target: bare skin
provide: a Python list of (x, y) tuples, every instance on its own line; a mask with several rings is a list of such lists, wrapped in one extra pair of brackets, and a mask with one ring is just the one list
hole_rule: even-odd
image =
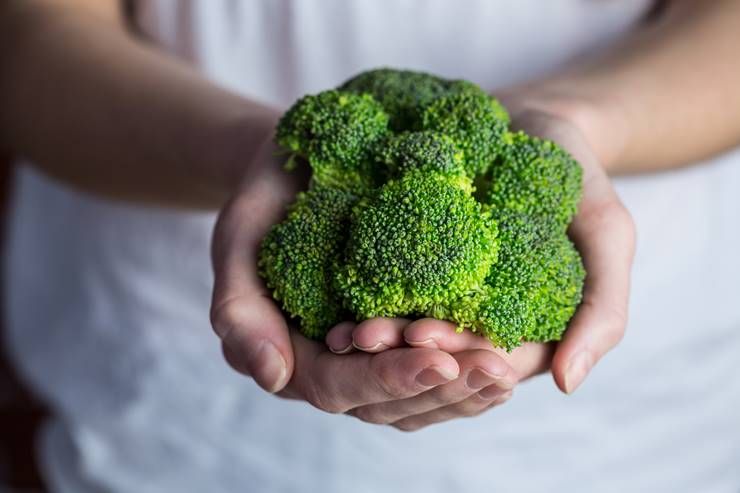
[(508, 355), (480, 345), (486, 341), (452, 333), (449, 324), (438, 321), (379, 320), (341, 324), (328, 336), (328, 346), (307, 341), (289, 328), (255, 272), (254, 260), (257, 243), (306, 178), (282, 172), (268, 143), (279, 111), (212, 85), (192, 68), (136, 38), (127, 30), (116, 0), (6, 0), (0, 10), (0, 147), (30, 157), (44, 172), (86, 190), (113, 198), (172, 206), (222, 209), (212, 245), (215, 277), (212, 320), (228, 362), (272, 393), (309, 402), (324, 411), (348, 413), (364, 420), (411, 430), (453, 418), (477, 414), (507, 399), (518, 381), (550, 369), (560, 389), (572, 393), (598, 359), (620, 340), (624, 331), (634, 233), (631, 219), (613, 191), (606, 174), (654, 171), (683, 165), (728, 149), (740, 142), (740, 92), (740, 66), (735, 62), (740, 4), (731, 0), (709, 2), (673, 1), (663, 18), (639, 30), (603, 56), (579, 62), (553, 78), (500, 92), (518, 126), (563, 144), (585, 168), (585, 197), (571, 231), (587, 264), (586, 298), (561, 344), (525, 346)]

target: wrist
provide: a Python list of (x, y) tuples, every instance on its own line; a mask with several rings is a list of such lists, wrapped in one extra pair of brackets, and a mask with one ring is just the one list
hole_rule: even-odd
[(242, 113), (226, 119), (222, 125), (216, 129), (212, 138), (205, 148), (206, 156), (203, 161), (213, 166), (217, 185), (226, 199), (235, 193), (257, 164), (257, 157), (273, 139), (275, 127), (280, 116), (279, 112), (271, 108), (263, 107), (258, 108), (250, 107)]
[(529, 113), (541, 113), (568, 123), (582, 134), (595, 154), (601, 166), (610, 174), (619, 174), (621, 165), (624, 159), (629, 127), (621, 105), (616, 97), (592, 96), (587, 90), (578, 91), (564, 82), (550, 81), (504, 91), (500, 96), (503, 103), (509, 109), (515, 126), (520, 116)]

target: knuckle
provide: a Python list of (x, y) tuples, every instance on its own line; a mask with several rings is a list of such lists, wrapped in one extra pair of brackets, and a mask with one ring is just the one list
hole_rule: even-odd
[(305, 397), (308, 403), (320, 410), (330, 414), (339, 414), (347, 411), (332, 392), (328, 392), (324, 387), (315, 383), (311, 383), (307, 385)]
[(462, 402), (457, 405), (455, 410), (455, 414), (462, 416), (471, 417), (477, 415), (486, 405), (490, 403), (476, 395)]
[(427, 396), (432, 404), (437, 408), (449, 405), (460, 400), (460, 398), (464, 398), (464, 396), (460, 397), (455, 395), (455, 393), (449, 390), (443, 385), (437, 388), (427, 391)]
[(391, 365), (385, 364), (380, 364), (373, 367), (373, 371), (375, 375), (375, 380), (378, 388), (384, 395), (384, 397), (390, 400), (397, 400), (403, 398), (408, 397), (410, 392), (408, 388), (398, 377), (400, 373), (394, 370)]
[(210, 318), (212, 326), (216, 334), (223, 340), (231, 330), (238, 325), (241, 319), (241, 309), (237, 300), (231, 300), (214, 304), (210, 312)]
[(605, 319), (605, 326), (603, 338), (605, 346), (608, 348), (614, 347), (620, 343), (624, 337), (627, 320), (627, 316), (625, 310), (613, 309)]
[(400, 431), (408, 433), (416, 431), (422, 428), (423, 426), (414, 423), (410, 421), (401, 420), (390, 425)]
[(363, 407), (356, 408), (351, 411), (351, 414), (360, 420), (367, 423), (372, 424), (388, 424), (389, 422), (377, 409), (372, 406), (361, 406)]
[(599, 335), (598, 339), (599, 343), (598, 347), (604, 348), (601, 352), (601, 354), (616, 346), (621, 342), (625, 334), (628, 319), (626, 307), (608, 306), (597, 305), (593, 300), (589, 299), (582, 302), (595, 312), (600, 311), (600, 321), (598, 329)]

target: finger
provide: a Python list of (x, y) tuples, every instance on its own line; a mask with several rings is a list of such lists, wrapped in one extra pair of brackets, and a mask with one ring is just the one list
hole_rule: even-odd
[(553, 355), (556, 347), (553, 343), (546, 344), (540, 343), (528, 342), (516, 348), (510, 353), (505, 353), (502, 357), (507, 364), (514, 369), (520, 382), (542, 373), (550, 369)]
[(400, 430), (409, 432), (418, 430), (433, 424), (463, 417), (472, 417), (477, 416), (494, 407), (503, 404), (511, 398), (513, 390), (508, 390), (501, 393), (489, 393), (484, 395), (477, 393), (460, 402), (425, 413), (418, 415), (407, 417), (392, 424), (392, 426)]
[(297, 334), (293, 336), (293, 345), (296, 358), (296, 369), (288, 389), (288, 396), (296, 395), (327, 412), (340, 413), (359, 406), (407, 398), (458, 378), (460, 370), (456, 360), (450, 355), (441, 351), (422, 348), (398, 348), (375, 354), (357, 352), (345, 355), (337, 355), (325, 350), (316, 353), (316, 344)]
[(552, 368), (553, 376), (560, 389), (567, 393), (573, 392), (582, 382), (595, 363), (622, 339), (626, 325), (630, 278), (634, 247), (634, 226), (630, 216), (611, 189), (606, 178), (597, 176), (592, 179), (590, 190), (581, 206), (581, 210), (571, 226), (570, 232), (582, 256), (587, 274), (583, 299), (553, 358)]
[(407, 319), (401, 318), (372, 318), (364, 321), (358, 324), (352, 335), (354, 347), (360, 350), (373, 353), (383, 351), (390, 348), (405, 346), (403, 335), (403, 329), (411, 322)]
[[(494, 346), (489, 340), (469, 330), (457, 331), (454, 323), (431, 318), (425, 318), (410, 322), (403, 332), (404, 342), (413, 347), (423, 347), (440, 349), (449, 353), (454, 353), (471, 349), (480, 349), (495, 350)], [(504, 350), (496, 350), (498, 354), (505, 354)]]
[(249, 373), (261, 387), (270, 392), (274, 392), (282, 388), (288, 381), (292, 372), (293, 360), (291, 345), (285, 318), (273, 301), (256, 271), (256, 253), (258, 244), (253, 231), (248, 235), (244, 227), (254, 216), (253, 203), (242, 198), (232, 202), (226, 214), (222, 215), (215, 229), (212, 254), (215, 278), (211, 312), (211, 323), (224, 344), (229, 347), (230, 361), (240, 360), (238, 367)]
[(500, 389), (502, 393), (512, 389), (516, 382), (516, 376), (497, 354), (486, 350), (471, 350), (458, 353), (454, 355), (461, 370), (460, 377), (453, 381), (422, 393), (411, 398), (359, 407), (349, 412), (363, 421), (378, 424), (388, 424), (413, 415), (421, 414), (462, 401), (484, 388), (492, 391), (493, 387)]
[(449, 322), (435, 319), (420, 319), (409, 324), (404, 331), (404, 338), (411, 347), (421, 347), (436, 348), (452, 354), (471, 349), (482, 349), (491, 351), (500, 356), (504, 362), (514, 369), (517, 379), (522, 380), (543, 372), (550, 368), (554, 348), (552, 344), (526, 343), (508, 353), (503, 349), (494, 347), (490, 341), (484, 337), (469, 330), (457, 332), (455, 325)]
[(354, 351), (352, 334), (357, 324), (349, 321), (345, 321), (338, 324), (331, 329), (327, 334), (325, 341), (331, 351), (336, 354), (347, 354)]

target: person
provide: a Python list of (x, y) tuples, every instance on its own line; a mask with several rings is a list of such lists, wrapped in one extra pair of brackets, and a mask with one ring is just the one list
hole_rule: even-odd
[[(537, 491), (737, 491), (739, 381), (736, 362), (740, 344), (738, 231), (732, 213), (738, 206), (740, 119), (740, 67), (735, 63), (740, 5), (736, 2), (554, 0), (444, 2), (344, 0), (214, 1), (10, 0), (0, 6), (0, 144), (21, 157), (15, 187), (6, 263), (7, 345), (24, 377), (55, 411), (39, 445), (45, 474), (53, 491)], [(435, 320), (380, 319), (336, 326), (324, 344), (308, 342), (290, 329), (255, 273), (254, 254), (261, 236), (281, 215), (305, 177), (284, 172), (273, 152), (272, 131), (282, 110), (300, 95), (334, 86), (358, 71), (377, 66), (412, 68), (474, 81), (503, 98), (516, 126), (563, 144), (584, 167), (584, 197), (570, 232), (585, 260), (588, 276), (584, 300), (563, 341), (556, 345), (529, 345), (505, 355)], [(573, 396), (565, 398), (541, 377), (517, 387), (517, 397), (501, 407), (519, 382), (549, 369), (560, 389), (572, 394), (603, 355), (621, 340), (626, 322), (634, 235), (633, 222), (607, 176), (663, 171), (615, 181), (641, 235), (631, 300), (630, 335)], [(717, 156), (710, 166), (673, 169)], [(218, 339), (207, 330), (209, 306)], [(400, 435), (393, 427), (424, 432)]]

